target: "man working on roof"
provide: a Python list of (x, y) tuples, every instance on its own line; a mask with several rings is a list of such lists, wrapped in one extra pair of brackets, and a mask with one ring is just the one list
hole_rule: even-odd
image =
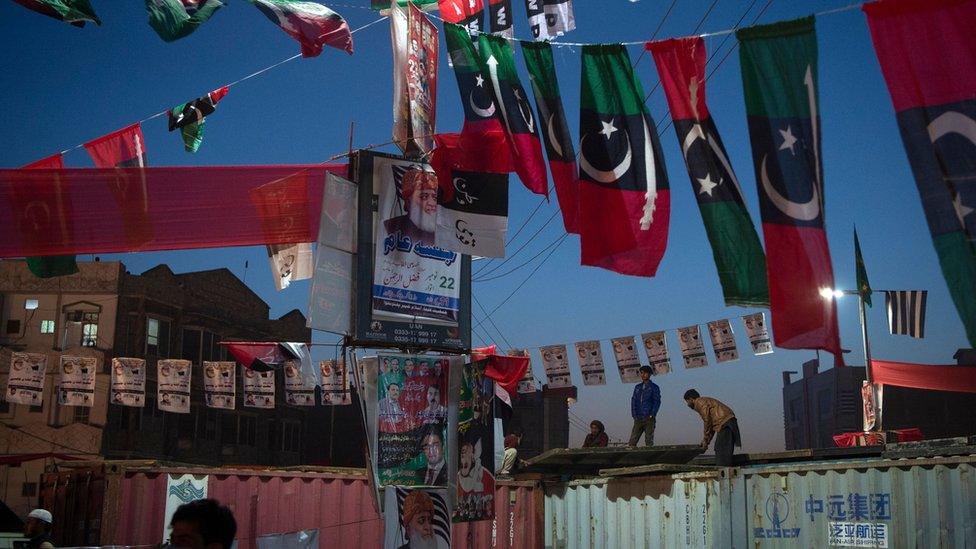
[(628, 446), (636, 446), (640, 440), (641, 434), (645, 434), (645, 440), (646, 446), (652, 446), (657, 414), (661, 404), (660, 388), (649, 379), (652, 371), (648, 365), (640, 366), (639, 373), (642, 381), (635, 386), (631, 402), (632, 414), (634, 422)]
[(703, 449), (707, 449), (712, 437), (717, 433), (715, 445), (716, 464), (720, 466), (731, 466), (734, 447), (741, 447), (740, 433), (734, 413), (728, 406), (713, 398), (703, 397), (694, 389), (689, 389), (684, 395), (684, 399), (689, 407), (697, 412), (702, 418), (704, 425), (704, 433), (701, 445)]

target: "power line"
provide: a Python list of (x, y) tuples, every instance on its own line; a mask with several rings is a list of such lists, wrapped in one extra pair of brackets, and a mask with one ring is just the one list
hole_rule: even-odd
[[(521, 246), (514, 252), (506, 257), (502, 262), (489, 269), (485, 272), (479, 274), (486, 276), (496, 271), (508, 262), (512, 260), (542, 232), (560, 212), (558, 208), (535, 233)], [(474, 281), (478, 281), (476, 278)]]
[(486, 282), (498, 279), (509, 275), (524, 267), (535, 260), (544, 253), (545, 253), (553, 246), (558, 244), (563, 235), (559, 235), (554, 241), (547, 245), (535, 255), (521, 264), (501, 274), (485, 278), (474, 279), (473, 282)]
[[(707, 9), (700, 19), (692, 33), (693, 36), (698, 33), (706, 20), (717, 4), (719, 0), (713, 0), (711, 4)], [(659, 89), (661, 82), (659, 77), (651, 91), (645, 96), (644, 100), (645, 104), (653, 94)], [(638, 60), (647, 52), (646, 47), (642, 52)], [(754, 5), (757, 0), (753, 0), (753, 5)], [(747, 12), (751, 9), (751, 5), (747, 10)], [(635, 69), (637, 64), (635, 63)]]
[[(536, 214), (542, 206), (549, 201), (540, 198), (539, 202), (535, 208), (507, 242), (506, 246), (510, 246), (514, 243), (518, 236)], [(477, 272), (473, 273), (475, 275), (481, 274), (486, 268), (488, 268), (492, 261), (496, 260), (493, 258), (488, 260), (485, 264), (481, 266)], [(553, 191), (551, 185), (549, 191)]]
[(508, 347), (510, 349), (515, 348), (507, 339), (495, 323), (491, 316), (487, 315), (487, 311), (478, 299), (472, 293), (472, 297), (478, 306), (487, 316), (485, 317), (494, 328), (498, 334)]

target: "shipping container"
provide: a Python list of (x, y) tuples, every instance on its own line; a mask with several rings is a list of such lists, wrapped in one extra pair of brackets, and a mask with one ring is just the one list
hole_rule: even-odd
[(671, 548), (854, 547), (976, 549), (976, 455), (955, 456), (896, 459), (879, 457), (837, 461), (812, 461), (773, 465), (752, 465), (707, 471), (689, 465), (690, 472), (594, 478), (544, 484), (545, 547), (554, 549)]
[[(57, 546), (150, 545), (163, 541), (168, 479), (191, 475), (198, 479), (206, 477), (207, 495), (228, 506), (233, 512), (238, 523), (237, 540), (239, 549), (255, 549), (258, 536), (318, 529), (321, 547), (332, 547), (341, 541), (344, 547), (381, 548), (384, 533), (383, 522), (375, 507), (364, 470), (339, 468), (300, 470), (278, 469), (218, 468), (162, 466), (154, 462), (107, 462), (82, 463), (44, 476), (40, 503), (55, 515), (54, 541)], [(498, 481), (496, 491), (496, 520), (454, 525), (452, 531), (454, 547), (532, 549), (542, 545), (542, 497), (534, 482)]]

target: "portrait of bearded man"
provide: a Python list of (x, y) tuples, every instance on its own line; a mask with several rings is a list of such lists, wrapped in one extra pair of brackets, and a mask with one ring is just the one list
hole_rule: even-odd
[(435, 238), (438, 187), (436, 175), (432, 172), (428, 172), (418, 169), (412, 169), (404, 173), (402, 180), (401, 195), (406, 213), (386, 220), (384, 224), (387, 234), (400, 233), (402, 237), (409, 237), (414, 245), (419, 242), (429, 245), (433, 245)]

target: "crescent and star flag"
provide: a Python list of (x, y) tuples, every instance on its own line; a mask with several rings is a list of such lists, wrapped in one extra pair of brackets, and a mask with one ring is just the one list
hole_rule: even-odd
[(68, 23), (74, 26), (83, 27), (86, 22), (93, 22), (97, 25), (102, 24), (90, 4), (89, 0), (13, 0), (17, 3), (31, 10)]
[(553, 37), (560, 36), (575, 29), (575, 18), (572, 5), (572, 0), (543, 0), (548, 37)]
[(872, 290), (868, 278), (860, 247), (856, 229), (854, 232), (855, 256), (855, 265), (857, 290), (865, 304), (872, 306), (871, 298)]
[(578, 191), (579, 185), (577, 165), (573, 142), (568, 126), (555, 71), (551, 46), (548, 42), (521, 42), (524, 60), (528, 70), (532, 86), (550, 169), (565, 228), (568, 233), (579, 234), (578, 221), (579, 199)]
[(229, 88), (225, 86), (202, 97), (189, 102), (178, 105), (168, 112), (168, 128), (170, 132), (178, 128), (181, 130), (186, 152), (196, 152), (203, 140), (205, 117), (215, 112), (217, 103), (227, 94)]
[(766, 246), (772, 326), (776, 346), (789, 349), (822, 349), (834, 354), (835, 365), (843, 365), (835, 300), (822, 298), (821, 289), (835, 287), (825, 228), (817, 80), (817, 48), (813, 16), (796, 20), (738, 30), (740, 58), (748, 122)]
[(513, 38), (513, 26), (511, 0), (489, 0), (489, 28), (491, 33), (508, 38)]
[(626, 48), (621, 45), (591, 45), (583, 47), (580, 128), (580, 150), (579, 223), (583, 264), (599, 267), (623, 274), (649, 277), (654, 275), (666, 249), (670, 210), (670, 195), (667, 175), (654, 121), (644, 105), (642, 88), (635, 76)]
[(963, 0), (906, 0), (899, 2), (872, 2), (864, 5), (875, 49), (894, 105), (903, 142), (910, 162), (933, 241), (950, 294), (963, 323), (970, 346), (976, 345), (976, 195), (976, 43), (972, 30), (976, 24), (976, 2)]
[(189, 35), (212, 16), (219, 9), (225, 5), (219, 0), (145, 0), (150, 25), (164, 41), (171, 42)]
[(450, 186), (440, 188), (440, 198), (436, 221), (435, 244), (440, 248), (474, 256), (489, 257), (504, 257), (508, 220), (508, 174), (481, 173), (452, 170)]
[(550, 38), (546, 18), (544, 0), (525, 0), (526, 11), (530, 29), (535, 40), (546, 40)]
[(444, 35), (457, 81), (465, 117), (461, 133), (435, 136), (436, 146), (434, 156), (441, 155), (447, 165), (464, 170), (492, 173), (508, 173), (514, 171), (506, 135), (501, 123), (490, 88), (491, 82), (482, 74), (478, 64), (478, 54), (465, 29), (457, 25), (444, 23)]
[[(468, 35), (473, 39), (483, 28), (484, 7), (483, 0), (439, 0), (438, 3), (441, 17), (445, 22), (459, 25), (465, 28)], [(450, 26), (445, 23), (445, 27)]]
[[(22, 227), (22, 238), (27, 242), (31, 242), (33, 234), (54, 235), (60, 235), (62, 241), (67, 243), (73, 228), (72, 204), (67, 189), (67, 184), (60, 175), (52, 174), (51, 178), (45, 177), (34, 186), (29, 196), (17, 191), (28, 189), (16, 189), (13, 196), (13, 210), (23, 217), (18, 224)], [(74, 254), (54, 256), (26, 257), (26, 263), (29, 270), (38, 278), (48, 278), (73, 274), (79, 271)], [(58, 153), (24, 166), (23, 169), (64, 170), (62, 153)], [(46, 188), (43, 194), (38, 192), (38, 185)], [(37, 197), (43, 197), (38, 202)]]
[(527, 95), (519, 80), (515, 67), (511, 42), (503, 37), (481, 34), (479, 38), (479, 64), (482, 74), (488, 79), (495, 105), (497, 105), (503, 127), (508, 138), (515, 170), (525, 187), (536, 194), (548, 196), (548, 181), (539, 138), (536, 132), (535, 122)]
[(645, 48), (652, 52), (666, 95), (693, 189), (711, 246), (726, 306), (769, 306), (765, 255), (753, 222), (746, 207), (741, 187), (731, 166), (729, 158), (707, 106), (705, 96), (706, 47), (701, 36), (648, 43)]
[(347, 23), (342, 16), (325, 6), (314, 2), (299, 0), (248, 0), (270, 20), (301, 44), (302, 57), (317, 57), (326, 45), (345, 51), (350, 54), (354, 53), (351, 33)]
[(145, 143), (140, 124), (137, 123), (84, 144), (85, 148), (98, 168), (118, 168), (111, 191), (121, 212), (127, 246), (134, 252), (153, 239), (153, 229), (150, 218), (149, 205), (149, 191), (143, 170), (147, 165)]

